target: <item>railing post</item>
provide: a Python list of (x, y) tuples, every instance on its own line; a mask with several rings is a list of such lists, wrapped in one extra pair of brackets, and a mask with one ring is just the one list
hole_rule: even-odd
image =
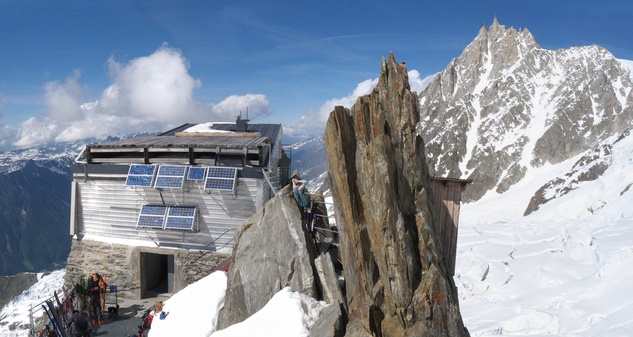
[(30, 334), (31, 336), (35, 336), (34, 325), (33, 310), (33, 306), (34, 305), (30, 304), (29, 314), (30, 322)]

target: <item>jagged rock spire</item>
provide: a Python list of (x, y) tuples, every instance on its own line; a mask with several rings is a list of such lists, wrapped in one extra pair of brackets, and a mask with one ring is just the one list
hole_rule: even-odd
[(421, 336), (468, 336), (459, 312), (456, 288), (439, 253), (438, 245), (432, 228), (434, 219), (431, 210), (430, 179), (424, 155), (424, 145), (415, 128), (419, 120), (418, 96), (409, 89), (406, 65), (397, 63), (391, 52), (387, 60), (382, 60), (379, 82), (371, 94), (359, 98), (349, 110), (339, 106), (331, 114), (327, 123), (324, 139), (328, 153), (329, 170), (340, 235), (340, 249), (345, 272), (347, 305), (350, 314), (345, 336), (408, 336), (413, 334)]

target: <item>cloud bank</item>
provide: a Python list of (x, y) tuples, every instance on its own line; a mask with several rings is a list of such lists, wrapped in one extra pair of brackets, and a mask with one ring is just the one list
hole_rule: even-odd
[(254, 119), (268, 114), (269, 102), (264, 94), (232, 95), (216, 105), (198, 101), (194, 98), (194, 90), (200, 86), (201, 82), (190, 75), (188, 63), (180, 51), (165, 44), (151, 55), (134, 59), (126, 63), (120, 63), (112, 58), (107, 62), (111, 83), (101, 94), (97, 101), (87, 101), (88, 89), (80, 84), (81, 73), (77, 70), (63, 82), (57, 81), (46, 83), (44, 87), (44, 99), (46, 110), (42, 115), (28, 119), (19, 126), (15, 146), (26, 147), (52, 141), (69, 141), (93, 137), (101, 138), (111, 135), (121, 135), (144, 131), (161, 131), (186, 122), (230, 121), (235, 119), (237, 113), (248, 109), (250, 118)]
[[(164, 44), (153, 53), (122, 63), (111, 57), (106, 63), (111, 84), (99, 94), (98, 99), (89, 99), (89, 89), (81, 83), (81, 74), (77, 69), (64, 80), (48, 82), (43, 86), (45, 110), (41, 115), (28, 119), (15, 128), (0, 124), (0, 149), (9, 145), (27, 147), (49, 142), (78, 140), (92, 137), (101, 138), (144, 132), (164, 131), (184, 123), (198, 123), (234, 121), (238, 113), (246, 111), (252, 121), (269, 114), (269, 102), (264, 94), (232, 95), (215, 104), (198, 101), (194, 96), (194, 91), (201, 86), (201, 81), (189, 75), (189, 64), (180, 51)], [(351, 107), (359, 97), (371, 93), (378, 81), (378, 77), (360, 82), (347, 96), (328, 100), (316, 110), (310, 109), (304, 112), (296, 123), (283, 124), (285, 134), (293, 138), (312, 137), (322, 134), (329, 115), (335, 106)], [(410, 86), (413, 91), (421, 92), (431, 80), (432, 76), (421, 78), (418, 71), (412, 70), (408, 72)], [(5, 101), (0, 95), (0, 120)]]

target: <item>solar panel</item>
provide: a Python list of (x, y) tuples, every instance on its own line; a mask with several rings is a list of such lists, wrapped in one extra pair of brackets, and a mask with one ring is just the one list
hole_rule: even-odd
[(158, 170), (156, 181), (154, 185), (155, 188), (182, 188), (184, 182), (184, 178), (186, 170), (186, 166), (176, 165), (161, 165)]
[(232, 191), (234, 190), (237, 173), (237, 168), (229, 167), (209, 167), (207, 172), (207, 176), (205, 184), (205, 189)]
[(130, 186), (151, 187), (156, 169), (156, 166), (152, 165), (131, 165), (128, 174), (126, 181), (125, 186)]
[(165, 229), (178, 229), (193, 230), (196, 214), (196, 206), (170, 206), (167, 213), (167, 217), (165, 223)]
[(203, 167), (190, 167), (188, 171), (187, 178), (189, 180), (200, 180), (200, 181), (205, 179), (206, 169)]
[(142, 227), (161, 228), (162, 230), (168, 206), (158, 205), (142, 205), (137, 222), (137, 227)]

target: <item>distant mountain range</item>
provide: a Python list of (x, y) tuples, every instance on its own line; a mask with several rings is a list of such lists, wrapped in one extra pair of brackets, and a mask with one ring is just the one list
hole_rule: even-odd
[(8, 151), (0, 153), (0, 248), (0, 276), (12, 275), (23, 272), (33, 272), (50, 271), (64, 267), (70, 249), (71, 237), (69, 233), (70, 215), (71, 183), (72, 179), (71, 166), (75, 158), (84, 145), (96, 142), (96, 139), (86, 139), (82, 141), (47, 144), (26, 149)]
[(62, 267), (70, 250), (70, 237), (69, 233), (71, 174), (70, 166), (73, 160), (72, 145), (67, 146), (45, 147), (0, 153), (0, 217), (0, 253), (0, 275), (11, 275), (21, 272), (36, 272), (56, 269)]

